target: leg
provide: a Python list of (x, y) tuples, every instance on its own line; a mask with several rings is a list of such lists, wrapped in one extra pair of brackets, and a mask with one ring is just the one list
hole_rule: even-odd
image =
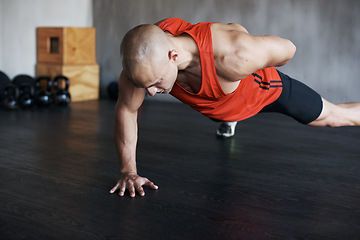
[(337, 104), (333, 104), (329, 102), (322, 98), (323, 104), (323, 108), (321, 113), (319, 117), (314, 121), (308, 124), (310, 126), (315, 126), (319, 127), (328, 126), (332, 127), (349, 126), (360, 126), (360, 102), (349, 103)]

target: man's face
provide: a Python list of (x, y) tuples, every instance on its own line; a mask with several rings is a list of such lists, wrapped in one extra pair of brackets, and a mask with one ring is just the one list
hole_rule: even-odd
[(150, 64), (142, 64), (137, 68), (133, 78), (136, 86), (140, 87), (145, 88), (150, 96), (154, 96), (157, 93), (168, 93), (171, 91), (174, 84), (177, 78), (178, 71), (177, 66), (169, 61), (170, 62), (162, 63)]

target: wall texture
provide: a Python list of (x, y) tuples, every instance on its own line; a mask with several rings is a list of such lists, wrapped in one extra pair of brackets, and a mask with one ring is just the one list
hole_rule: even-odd
[(0, 70), (4, 71), (11, 78), (19, 74), (24, 74), (35, 75), (36, 53), (36, 27), (43, 26), (55, 26), (92, 27), (93, 23), (92, 12), (92, 0), (78, 0), (74, 1), (70, 0), (33, 0), (29, 1), (21, 0), (0, 0)]
[[(291, 39), (297, 47), (297, 52), (293, 60), (279, 70), (281, 70), (311, 86), (327, 99), (337, 102), (348, 101), (360, 101), (360, 81), (358, 77), (360, 73), (360, 0), (221, 0), (131, 0), (93, 0), (93, 7), (94, 25), (97, 29), (97, 47), (98, 61), (101, 67), (101, 93), (105, 94), (107, 84), (112, 81), (116, 81), (122, 69), (119, 53), (119, 46), (122, 38), (129, 29), (141, 23), (152, 23), (168, 17), (180, 17), (187, 21), (194, 23), (207, 21), (236, 22), (246, 27), (251, 34), (258, 35), (272, 34)], [(162, 96), (159, 98), (167, 100), (171, 98)]]

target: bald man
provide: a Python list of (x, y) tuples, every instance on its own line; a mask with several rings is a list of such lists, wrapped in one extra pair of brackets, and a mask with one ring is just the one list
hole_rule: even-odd
[(251, 36), (243, 26), (233, 23), (228, 24), (218, 23), (199, 23), (194, 25), (177, 18), (170, 18), (152, 25), (140, 25), (129, 31), (123, 39), (121, 46), (123, 69), (119, 79), (119, 96), (116, 106), (116, 111), (114, 132), (116, 147), (120, 164), (120, 178), (109, 193), (113, 193), (119, 190), (119, 195), (123, 196), (127, 189), (133, 198), (137, 192), (144, 197), (143, 185), (155, 189), (159, 188), (148, 179), (138, 175), (136, 166), (137, 122), (137, 112), (144, 99), (146, 91), (151, 97), (158, 93), (164, 94), (169, 93), (194, 109), (214, 120), (233, 125), (237, 122), (253, 116), (260, 112), (279, 112), (292, 117), (301, 123), (311, 126), (360, 126), (360, 103), (347, 103), (335, 105), (327, 101), (310, 88), (275, 69), (287, 63), (294, 56), (296, 48), (291, 41), (275, 36)]

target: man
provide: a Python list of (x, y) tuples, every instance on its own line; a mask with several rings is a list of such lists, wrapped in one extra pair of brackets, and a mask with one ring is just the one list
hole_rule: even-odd
[(203, 114), (214, 120), (235, 124), (260, 112), (278, 112), (286, 114), (309, 126), (360, 126), (360, 103), (348, 103), (336, 105), (328, 102), (311, 89), (299, 82), (278, 71), (274, 68), (284, 65), (294, 56), (296, 49), (291, 41), (274, 36), (251, 36), (245, 28), (238, 24), (204, 23), (193, 25), (177, 18), (170, 18), (153, 25), (141, 25), (129, 31), (125, 36), (121, 45), (123, 68), (119, 81), (119, 96), (116, 108), (115, 126), (114, 130), (116, 146), (120, 164), (120, 178), (109, 193), (119, 190), (119, 195), (123, 196), (126, 189), (130, 192), (130, 196), (134, 197), (136, 192), (144, 196), (143, 185), (155, 189), (159, 188), (152, 182), (138, 175), (136, 167), (137, 119), (137, 112), (143, 101), (146, 93), (153, 96), (157, 93), (169, 93)]

